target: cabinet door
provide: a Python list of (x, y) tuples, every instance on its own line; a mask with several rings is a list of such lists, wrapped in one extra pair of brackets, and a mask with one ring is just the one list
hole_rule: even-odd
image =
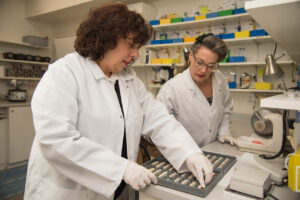
[(31, 107), (29, 106), (26, 106), (22, 107), (9, 107), (8, 122), (8, 163), (10, 164), (28, 160), (34, 136), (34, 129), (32, 117)]
[(5, 160), (6, 150), (5, 152), (6, 146), (5, 140), (6, 138), (6, 121), (7, 120), (3, 119), (1, 120), (0, 121), (0, 170), (4, 169), (5, 167)]

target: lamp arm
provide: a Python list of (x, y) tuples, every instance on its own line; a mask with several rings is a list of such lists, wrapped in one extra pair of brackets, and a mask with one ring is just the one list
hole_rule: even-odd
[(276, 61), (280, 59), (281, 58), (286, 55), (286, 51), (284, 51), (282, 55), (277, 58), (274, 58), (274, 61)]

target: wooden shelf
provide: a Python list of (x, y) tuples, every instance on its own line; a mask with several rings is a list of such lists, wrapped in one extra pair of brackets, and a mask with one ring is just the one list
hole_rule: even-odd
[(214, 25), (218, 24), (222, 24), (227, 22), (236, 20), (237, 21), (248, 20), (252, 19), (249, 13), (245, 13), (241, 14), (233, 15), (228, 16), (212, 18), (202, 20), (198, 20), (185, 22), (172, 23), (170, 24), (156, 25), (152, 26), (155, 31), (162, 31), (160, 32), (169, 31), (174, 31), (191, 29), (200, 28), (206, 26)]
[(20, 60), (6, 59), (0, 58), (0, 62), (4, 62), (19, 63), (27, 64), (40, 65), (48, 65), (51, 63), (43, 62), (38, 62), (30, 61)]
[(1, 79), (8, 80), (14, 79), (19, 80), (23, 80), (34, 81), (38, 81), (42, 78), (25, 77), (0, 77), (0, 81)]
[[(261, 36), (257, 37), (240, 38), (230, 39), (224, 39), (224, 40), (228, 45), (241, 44), (257, 44), (274, 42), (274, 40), (270, 37), (272, 36)], [(176, 43), (166, 44), (150, 45), (146, 45), (145, 48), (150, 49), (154, 49), (152, 50), (165, 48), (172, 47), (179, 47), (181, 48), (186, 47), (190, 47), (193, 43), (191, 42), (187, 42), (189, 43)]]

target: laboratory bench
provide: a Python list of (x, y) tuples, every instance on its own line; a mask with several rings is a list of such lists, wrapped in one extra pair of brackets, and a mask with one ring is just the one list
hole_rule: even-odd
[[(239, 151), (236, 146), (232, 146), (226, 143), (222, 144), (216, 141), (202, 148), (203, 151), (218, 153), (226, 155), (235, 156), (238, 160), (210, 192), (205, 198), (197, 196), (162, 186), (152, 184), (139, 192), (139, 200), (159, 200), (157, 199), (166, 200), (198, 200), (202, 199), (215, 200), (250, 200), (255, 199), (248, 196), (239, 194), (225, 190), (228, 186), (230, 182), (231, 177), (240, 163), (240, 159), (245, 152)], [(297, 193), (291, 190), (287, 185), (280, 186), (272, 186), (270, 193), (274, 196), (281, 200), (300, 200), (300, 193)], [(274, 199), (270, 197), (266, 197), (265, 200)]]

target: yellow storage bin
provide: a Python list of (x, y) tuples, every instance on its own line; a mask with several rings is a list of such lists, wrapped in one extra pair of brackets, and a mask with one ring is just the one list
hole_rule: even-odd
[(206, 19), (206, 15), (198, 15), (200, 16), (195, 16), (195, 20), (201, 20)]
[(173, 58), (162, 58), (162, 64), (172, 64), (173, 62)]
[(162, 59), (160, 58), (152, 58), (151, 60), (151, 64), (162, 64)]
[(160, 25), (163, 24), (170, 24), (171, 23), (171, 19), (169, 18), (167, 19), (160, 19)]
[(268, 90), (274, 89), (273, 88), (273, 84), (271, 83), (259, 82), (255, 82), (254, 85), (255, 89)]
[(195, 37), (185, 37), (184, 40), (184, 42), (195, 42)]
[(291, 155), (290, 156), (289, 160), (288, 173), (288, 184), (289, 188), (296, 192), (300, 192), (300, 149), (299, 147), (295, 154)]
[(235, 32), (235, 38), (243, 38), (250, 37), (250, 31), (243, 31), (239, 32)]

